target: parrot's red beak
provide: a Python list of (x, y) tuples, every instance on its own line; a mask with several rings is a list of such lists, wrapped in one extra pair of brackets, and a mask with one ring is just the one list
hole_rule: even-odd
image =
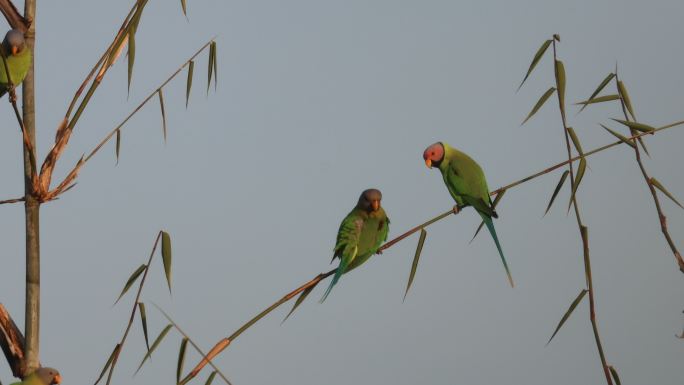
[(62, 379), (61, 375), (57, 374), (54, 378), (53, 383), (56, 384), (60, 384), (62, 380)]
[(432, 163), (431, 159), (427, 158), (426, 160), (425, 158), (425, 163), (428, 168), (432, 168)]
[(17, 46), (13, 46), (12, 45), (11, 50), (12, 55), (16, 55), (18, 53), (19, 49)]
[(374, 200), (371, 202), (371, 206), (373, 210), (373, 211), (377, 211), (379, 209), (380, 205), (380, 201), (378, 200)]

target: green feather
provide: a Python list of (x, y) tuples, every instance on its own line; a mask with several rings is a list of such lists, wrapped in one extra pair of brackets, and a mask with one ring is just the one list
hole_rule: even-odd
[[(28, 48), (24, 48), (21, 52), (16, 55), (9, 54), (5, 59), (8, 65), (11, 79), (15, 87), (19, 86), (23, 81), (29, 69), (31, 62), (31, 54)], [(0, 57), (0, 98), (8, 91), (8, 85), (7, 72), (5, 68), (4, 61)]]

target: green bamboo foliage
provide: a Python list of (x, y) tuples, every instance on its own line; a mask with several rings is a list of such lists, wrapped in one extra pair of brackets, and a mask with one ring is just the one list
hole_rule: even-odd
[(410, 273), (407, 285), (403, 299), (404, 302), (415, 277), (419, 261), (427, 234), (426, 230), (423, 228), (421, 228), (420, 236), (414, 256)]
[(187, 18), (187, 1), (185, 0), (181, 0), (181, 3), (182, 11), (185, 17)]
[(281, 324), (285, 322), (291, 315), (304, 301), (317, 285), (318, 283), (315, 284), (305, 289), (299, 296), (295, 302), (292, 308), (286, 316), (281, 323)]
[(188, 107), (190, 94), (192, 85), (194, 68), (194, 60), (191, 60), (188, 64), (187, 78), (186, 87), (186, 108)]
[(569, 174), (569, 170), (565, 170), (561, 176), (561, 177), (555, 188), (550, 200), (545, 211), (544, 216), (547, 214), (555, 200), (563, 185)]
[(565, 115), (565, 92), (566, 78), (564, 66), (562, 61), (556, 59), (555, 64), (555, 70), (556, 86), (558, 94), (560, 108), (563, 115)]
[(524, 78), (518, 88), (518, 91), (524, 83), (528, 78), (552, 42), (552, 40), (550, 39), (544, 42), (540, 47), (533, 58), (533, 59)]
[(116, 163), (118, 166), (120, 153), (121, 137), (121, 133), (120, 129), (117, 129), (116, 132), (116, 143), (115, 147)]
[(609, 366), (609, 369), (612, 377), (615, 382), (616, 385), (621, 385), (621, 382), (617, 371), (613, 366)]
[(626, 126), (631, 129), (638, 131), (648, 133), (648, 132), (652, 132), (656, 129), (655, 128), (649, 125), (641, 123), (630, 121), (618, 119), (611, 119)]
[(216, 371), (213, 371), (208, 377), (205, 383), (205, 385), (211, 385), (217, 373)]
[(181, 345), (180, 345), (178, 358), (176, 376), (176, 383), (179, 384), (181, 380), (186, 353), (186, 350), (188, 342), (188, 338), (186, 337), (181, 341)]
[(632, 117), (632, 119), (636, 121), (637, 119), (635, 115), (633, 107), (626, 87), (622, 81), (618, 81), (617, 83), (618, 91), (624, 103), (627, 110)]
[(162, 248), (161, 246), (162, 258), (163, 264), (169, 290), (171, 294), (171, 282), (172, 262), (172, 258), (171, 241), (170, 237), (168, 233), (162, 230)]
[(146, 309), (144, 303), (140, 302), (138, 304), (142, 326), (145, 342), (148, 352), (150, 349), (148, 334), (147, 320)]
[(106, 363), (94, 384), (95, 385), (96, 385), (101, 381), (104, 376), (104, 375), (110, 367), (113, 361), (118, 354), (120, 350), (120, 344), (116, 344)]
[(166, 143), (167, 139), (167, 124), (163, 94), (162, 88), (160, 88), (157, 92), (160, 105), (161, 114), (162, 120), (162, 126), (164, 142)]
[(580, 292), (561, 319), (560, 321), (546, 345), (550, 343), (560, 329), (570, 316), (577, 306), (588, 292), (586, 289), (580, 290)]
[(593, 98), (583, 101), (575, 103), (577, 105), (582, 105), (582, 109), (580, 111), (584, 109), (587, 105), (592, 104), (601, 103), (610, 101), (619, 100), (620, 96), (617, 94), (609, 94), (611, 95), (607, 95), (599, 97)]
[(653, 177), (651, 177), (649, 181), (651, 185), (652, 185), (662, 192), (664, 194), (676, 204), (681, 208), (684, 208), (672, 194), (658, 181)]
[(568, 206), (568, 212), (574, 200), (575, 200), (575, 196), (581, 182), (585, 173), (587, 164), (585, 158), (581, 158), (576, 174), (575, 173), (574, 183), (572, 187), (572, 191), (570, 199)]
[(216, 42), (212, 41), (210, 45), (208, 63), (208, 69), (207, 74), (208, 72), (207, 83), (207, 95), (212, 81), (212, 76), (213, 76), (215, 89), (216, 91), (217, 86), (217, 53)]
[(525, 119), (520, 125), (524, 125), (544, 104), (549, 98), (556, 90), (556, 88), (555, 87), (551, 87), (541, 96), (535, 105)]
[[(609, 73), (590, 96), (587, 100), (588, 101), (594, 100), (594, 99), (608, 84), (612, 79), (616, 76), (615, 73)], [(588, 104), (592, 104), (590, 103), (585, 103), (580, 110), (580, 113)], [(584, 104), (582, 103), (577, 103), (580, 104)]]
[(575, 147), (579, 155), (583, 156), (584, 154), (581, 144), (573, 128), (571, 127), (567, 127), (568, 132)]
[(164, 338), (172, 328), (172, 324), (168, 324), (160, 333), (153, 343), (141, 362), (135, 373), (136, 374), (138, 373), (147, 359), (151, 357), (152, 352), (157, 348)]
[(123, 288), (120, 294), (115, 303), (116, 304), (130, 288), (133, 284), (147, 268), (147, 265), (143, 264), (137, 268), (130, 276)]
[(613, 130), (602, 124), (598, 124), (610, 133), (624, 143), (635, 149), (636, 149), (636, 146), (632, 140), (630, 140), (624, 136)]

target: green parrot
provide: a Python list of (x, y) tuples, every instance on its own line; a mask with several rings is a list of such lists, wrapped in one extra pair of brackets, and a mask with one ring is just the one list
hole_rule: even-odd
[(24, 378), (23, 381), (10, 384), (13, 385), (51, 385), (60, 384), (62, 379), (60, 373), (55, 369), (46, 367), (42, 367), (37, 369), (29, 375)]
[(513, 281), (493, 224), (492, 218), (499, 218), (493, 207), (484, 173), (478, 163), (466, 154), (454, 148), (443, 142), (438, 142), (425, 149), (423, 157), (428, 168), (438, 167), (449, 192), (457, 204), (453, 209), (456, 214), (462, 207), (471, 206), (478, 212), (488, 229), (495, 243), (507, 274), (511, 287), (515, 286)]
[(382, 193), (376, 189), (368, 189), (362, 192), (355, 207), (343, 220), (338, 231), (333, 257), (331, 263), (337, 258), (341, 259), (340, 263), (330, 284), (320, 302), (324, 301), (341, 276), (364, 263), (373, 255), (377, 253), (379, 248), (387, 238), (389, 231), (389, 219), (381, 205)]
[[(31, 61), (31, 55), (30, 50), (26, 47), (23, 33), (16, 29), (8, 30), (2, 43), (2, 51), (8, 66), (11, 79), (14, 86), (16, 87), (22, 83), (30, 67)], [(0, 98), (8, 91), (8, 84), (7, 71), (3, 62), (0, 58)]]

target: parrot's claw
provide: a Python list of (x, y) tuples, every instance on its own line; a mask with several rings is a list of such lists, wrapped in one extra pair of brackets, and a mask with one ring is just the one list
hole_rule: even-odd
[(12, 85), (8, 87), (8, 97), (9, 101), (11, 104), (15, 104), (17, 99), (16, 98), (15, 87)]
[(383, 253), (383, 251), (381, 250), (379, 250), (375, 253), (378, 255), (382, 255)]
[(461, 210), (461, 207), (457, 204), (453, 206), (453, 211), (454, 215), (458, 214)]

